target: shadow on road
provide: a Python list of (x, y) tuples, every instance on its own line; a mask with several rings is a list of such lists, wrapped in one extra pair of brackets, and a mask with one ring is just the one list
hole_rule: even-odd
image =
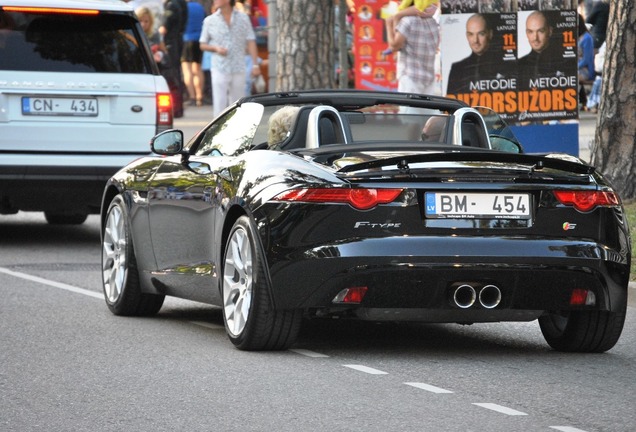
[(52, 225), (47, 223), (43, 216), (32, 216), (28, 218), (0, 215), (0, 244), (4, 246), (20, 245), (21, 246), (36, 246), (42, 244), (48, 245), (68, 242), (79, 245), (93, 244), (99, 247), (100, 241), (100, 231), (98, 217), (94, 216), (89, 217), (88, 221), (80, 225)]

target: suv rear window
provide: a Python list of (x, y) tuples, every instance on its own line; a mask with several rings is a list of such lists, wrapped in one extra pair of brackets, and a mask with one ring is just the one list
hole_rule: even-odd
[(94, 16), (57, 13), (40, 14), (36, 13), (8, 12), (0, 10), (0, 70), (99, 73), (153, 73), (150, 64), (146, 63), (147, 55), (138, 51), (145, 49), (139, 33), (140, 29), (132, 17), (118, 14), (99, 14)]

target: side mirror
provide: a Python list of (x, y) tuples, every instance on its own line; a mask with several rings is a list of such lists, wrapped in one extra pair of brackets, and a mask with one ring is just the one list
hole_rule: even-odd
[(495, 150), (512, 153), (523, 153), (523, 149), (520, 144), (512, 140), (505, 137), (494, 135), (492, 135), (489, 137), (492, 149)]
[(183, 150), (183, 131), (172, 129), (160, 133), (151, 140), (151, 150), (155, 153), (161, 155), (170, 156), (180, 154)]

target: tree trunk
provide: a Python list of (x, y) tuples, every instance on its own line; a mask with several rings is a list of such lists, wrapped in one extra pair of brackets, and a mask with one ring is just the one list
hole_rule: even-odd
[(603, 82), (592, 158), (592, 162), (612, 183), (616, 190), (623, 199), (627, 200), (636, 198), (636, 123), (634, 113), (636, 113), (636, 67), (634, 53), (636, 49), (636, 3), (629, 1), (611, 1), (606, 44), (606, 54), (602, 76)]
[(276, 90), (281, 91), (333, 88), (335, 83), (334, 76), (334, 15), (333, 0), (277, 0), (277, 55)]

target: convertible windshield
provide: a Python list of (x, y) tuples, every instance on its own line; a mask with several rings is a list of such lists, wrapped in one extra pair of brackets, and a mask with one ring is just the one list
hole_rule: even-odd
[[(519, 152), (521, 147), (505, 140), (508, 128), (495, 114), (486, 121), (479, 110), (468, 107), (462, 107), (446, 110), (437, 107), (427, 108), (385, 104), (354, 106), (331, 105), (318, 103), (296, 104), (265, 104), (249, 101), (236, 106), (217, 119), (204, 133), (196, 148), (196, 155), (214, 155), (235, 156), (254, 149), (266, 149), (290, 151), (327, 151), (330, 146), (345, 145), (372, 146), (376, 151), (378, 146), (390, 146), (393, 151), (398, 146), (414, 151), (436, 148), (440, 150), (458, 146)], [(504, 137), (503, 141), (492, 144), (491, 136)]]
[(348, 123), (353, 141), (388, 141), (412, 141), (443, 142), (447, 135), (446, 130), (449, 124), (449, 115), (438, 114), (408, 114), (397, 112), (346, 112), (342, 114)]

